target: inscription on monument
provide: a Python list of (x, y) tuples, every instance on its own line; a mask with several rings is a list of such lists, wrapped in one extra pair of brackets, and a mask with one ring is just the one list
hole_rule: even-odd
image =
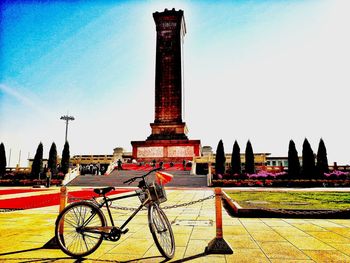
[(168, 149), (168, 157), (193, 157), (194, 155), (194, 147), (192, 146), (169, 146)]
[(160, 146), (158, 147), (138, 147), (137, 150), (137, 157), (140, 158), (150, 158), (154, 157), (156, 158), (163, 157), (163, 153), (164, 147)]

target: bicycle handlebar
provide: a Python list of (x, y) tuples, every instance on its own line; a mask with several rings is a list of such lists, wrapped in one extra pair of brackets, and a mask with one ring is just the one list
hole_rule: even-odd
[(153, 172), (163, 169), (160, 167), (153, 169), (148, 172), (144, 175), (131, 178), (123, 182), (123, 184), (129, 183), (130, 185), (133, 182), (137, 179), (143, 178), (143, 179), (147, 176)]

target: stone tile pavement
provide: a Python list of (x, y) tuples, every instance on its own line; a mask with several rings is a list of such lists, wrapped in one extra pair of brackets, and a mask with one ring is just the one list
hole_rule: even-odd
[[(260, 218), (232, 218), (223, 209), (223, 230), (225, 240), (230, 244), (234, 251), (233, 255), (205, 255), (204, 251), (209, 241), (215, 237), (215, 217), (214, 198), (188, 207), (182, 207), (164, 210), (172, 223), (176, 244), (176, 253), (174, 258), (171, 262), (330, 262), (350, 262), (350, 220), (300, 219)], [(66, 255), (58, 249), (46, 249), (42, 247), (53, 237), (54, 223), (58, 213), (58, 206), (53, 206), (42, 208), (0, 213), (0, 262), (79, 262)], [(148, 228), (146, 211), (142, 211), (127, 225), (130, 231), (117, 242), (104, 241), (97, 251), (82, 260), (86, 262), (160, 262), (164, 261), (157, 249)], [(211, 195), (214, 191), (207, 189), (167, 190), (168, 200), (164, 205), (178, 204), (195, 200)], [(113, 208), (113, 216), (117, 225), (127, 218), (130, 212)], [(117, 203), (121, 206), (136, 207), (139, 202), (137, 198), (130, 198)]]

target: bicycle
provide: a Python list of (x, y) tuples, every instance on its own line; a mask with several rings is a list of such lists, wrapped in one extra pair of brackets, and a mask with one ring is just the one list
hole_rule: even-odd
[[(129, 184), (139, 179), (138, 188), (134, 193), (112, 198), (105, 197), (107, 193), (115, 189), (114, 187), (97, 188), (92, 190), (104, 200), (98, 202), (95, 197), (91, 200), (86, 200), (73, 203), (67, 206), (57, 217), (55, 229), (55, 235), (58, 245), (63, 252), (70, 256), (77, 258), (84, 257), (94, 252), (101, 244), (103, 240), (118, 241), (122, 234), (126, 234), (129, 230), (126, 226), (143, 207), (148, 208), (148, 218), (149, 228), (155, 243), (159, 251), (165, 258), (169, 259), (173, 258), (175, 251), (175, 242), (173, 232), (171, 226), (167, 217), (158, 204), (166, 201), (166, 194), (162, 184), (152, 183), (148, 183), (145, 178), (152, 173), (162, 168), (156, 168), (141, 176), (134, 177), (124, 182)], [(141, 204), (126, 220), (120, 227), (115, 226), (110, 207), (113, 201), (132, 197), (139, 196)], [(108, 227), (106, 218), (102, 210), (106, 206), (111, 225)]]

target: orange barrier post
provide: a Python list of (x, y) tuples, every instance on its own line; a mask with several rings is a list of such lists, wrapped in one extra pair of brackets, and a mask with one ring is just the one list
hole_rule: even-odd
[(64, 209), (67, 203), (67, 190), (66, 186), (62, 186), (60, 189), (60, 198), (59, 213)]
[[(62, 186), (60, 189), (60, 198), (59, 213), (66, 207), (67, 201), (67, 190), (66, 186)], [(64, 221), (63, 220), (60, 222), (59, 229), (59, 233), (62, 234), (63, 234)]]
[[(67, 188), (64, 186), (63, 185), (60, 189), (59, 202), (59, 213), (66, 207), (67, 201)], [(59, 248), (57, 241), (55, 237), (53, 237), (42, 247), (45, 248), (51, 249), (55, 249)], [(63, 221), (61, 221), (59, 227), (59, 234), (63, 235), (63, 228), (64, 226)]]
[(208, 254), (233, 254), (233, 251), (229, 244), (224, 240), (223, 236), (222, 215), (222, 205), (221, 201), (222, 197), (222, 192), (221, 188), (215, 188), (215, 200), (216, 222), (216, 237), (210, 241), (208, 245), (204, 251)]

